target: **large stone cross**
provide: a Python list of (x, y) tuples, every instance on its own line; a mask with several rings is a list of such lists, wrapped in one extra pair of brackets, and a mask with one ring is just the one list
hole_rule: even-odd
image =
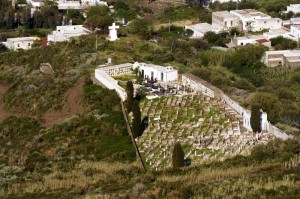
[(110, 25), (109, 28), (109, 39), (110, 41), (114, 41), (118, 39), (117, 33), (117, 29), (119, 29), (119, 26), (116, 26), (114, 22), (111, 27)]

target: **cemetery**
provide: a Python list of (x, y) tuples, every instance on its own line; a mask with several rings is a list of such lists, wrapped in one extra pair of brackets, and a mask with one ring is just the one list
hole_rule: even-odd
[(136, 139), (138, 146), (146, 164), (152, 169), (159, 170), (167, 167), (171, 167), (172, 157), (172, 151), (176, 142), (180, 142), (184, 150), (186, 159), (191, 159), (192, 163), (201, 162), (214, 159), (223, 160), (228, 157), (231, 157), (238, 154), (246, 155), (250, 153), (250, 149), (255, 145), (261, 143), (265, 143), (273, 136), (265, 132), (258, 134), (247, 130), (242, 126), (243, 118), (239, 115), (223, 101), (216, 99), (194, 92), (187, 92), (184, 94), (158, 98), (150, 100), (146, 99), (140, 103), (142, 114), (142, 118), (148, 117), (149, 125), (140, 137)]

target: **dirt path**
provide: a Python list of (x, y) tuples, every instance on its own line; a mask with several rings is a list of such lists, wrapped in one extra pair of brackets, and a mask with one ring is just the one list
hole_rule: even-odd
[(44, 124), (46, 127), (63, 122), (65, 119), (70, 118), (70, 117), (83, 111), (83, 107), (81, 102), (84, 90), (84, 79), (85, 78), (81, 77), (74, 87), (70, 88), (67, 92), (64, 97), (64, 104), (61, 110), (57, 111), (51, 109), (46, 112), (43, 117)]

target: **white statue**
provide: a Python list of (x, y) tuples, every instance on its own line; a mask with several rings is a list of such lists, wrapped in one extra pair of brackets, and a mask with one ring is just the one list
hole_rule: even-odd
[(109, 28), (109, 39), (110, 41), (114, 41), (118, 39), (117, 32), (117, 28), (118, 30), (119, 26), (116, 26), (114, 22), (111, 27), (110, 25)]

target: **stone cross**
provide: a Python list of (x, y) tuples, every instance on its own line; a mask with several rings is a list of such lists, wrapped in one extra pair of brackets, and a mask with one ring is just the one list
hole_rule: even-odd
[(117, 29), (119, 29), (119, 26), (116, 26), (114, 22), (111, 27), (110, 25), (109, 28), (109, 39), (110, 41), (114, 41), (118, 39), (117, 33)]

